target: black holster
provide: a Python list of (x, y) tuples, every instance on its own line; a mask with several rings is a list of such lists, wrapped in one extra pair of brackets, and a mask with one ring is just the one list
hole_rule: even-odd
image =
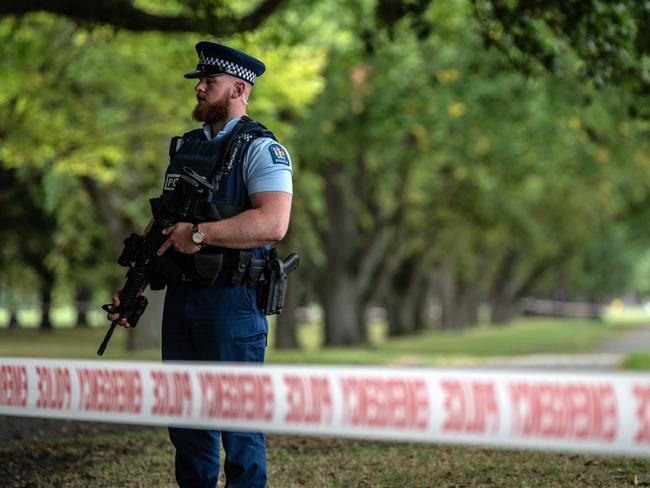
[(258, 307), (267, 315), (279, 314), (282, 311), (285, 297), (288, 278), (289, 273), (297, 268), (299, 263), (299, 256), (296, 254), (292, 254), (284, 261), (279, 257), (275, 248), (270, 251), (267, 263), (263, 273), (263, 278), (260, 282), (258, 290)]

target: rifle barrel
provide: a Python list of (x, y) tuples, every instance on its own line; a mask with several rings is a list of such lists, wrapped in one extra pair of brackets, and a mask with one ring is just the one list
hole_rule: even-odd
[(97, 351), (97, 355), (102, 356), (110, 340), (118, 321), (116, 320), (117, 321), (113, 321)]

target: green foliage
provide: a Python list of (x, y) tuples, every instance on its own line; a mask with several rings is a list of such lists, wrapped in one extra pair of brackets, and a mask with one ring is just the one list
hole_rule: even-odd
[[(630, 245), (627, 230), (629, 209), (648, 197), (648, 175), (645, 167), (645, 124), (628, 116), (627, 107), (634, 101), (629, 91), (614, 88), (597, 90), (581, 82), (573, 70), (560, 77), (541, 76), (531, 79), (507, 69), (501, 53), (482, 50), (480, 38), (466, 26), (468, 11), (464, 3), (431, 6), (424, 18), (440, 27), (423, 40), (407, 18), (392, 25), (392, 37), (371, 24), (371, 18), (360, 21), (362, 36), (329, 48), (325, 88), (300, 126), (297, 145), (310, 175), (305, 200), (318, 227), (343, 233), (343, 215), (335, 215), (313, 194), (339, 183), (345, 186), (346, 212), (353, 216), (356, 239), (341, 239), (339, 252), (351, 256), (362, 255), (366, 244), (397, 228), (398, 238), (391, 241), (394, 255), (416, 255), (433, 264), (452, 258), (458, 277), (481, 288), (485, 296), (492, 288), (502, 262), (514, 256), (516, 266), (509, 283), (521, 293), (552, 293), (560, 273), (573, 285), (569, 295), (603, 299), (624, 286), (638, 249)], [(342, 25), (368, 7), (358, 2), (341, 11)], [(619, 270), (613, 282), (611, 269)]]
[[(60, 17), (44, 14), (31, 14), (20, 19), (0, 18), (0, 55), (3, 61), (0, 67), (0, 163), (6, 169), (15, 168), (18, 179), (38, 200), (38, 211), (55, 220), (55, 228), (44, 233), (50, 240), (40, 239), (36, 233), (26, 240), (46, 246), (48, 265), (61, 278), (80, 284), (111, 287), (122, 271), (114, 263), (118, 245), (128, 232), (141, 230), (149, 219), (148, 198), (158, 195), (166, 163), (169, 138), (193, 127), (190, 117), (193, 101), (193, 84), (181, 76), (195, 65), (195, 35), (127, 32), (104, 27), (87, 28)], [(234, 39), (232, 44), (251, 51), (267, 59), (269, 72), (277, 74), (261, 79), (253, 97), (256, 109), (253, 114), (273, 127), (280, 113), (298, 113), (318, 88), (319, 57), (299, 45), (285, 51), (258, 48), (265, 43), (263, 31)], [(3, 253), (7, 266), (16, 259), (15, 246), (9, 242)], [(17, 275), (3, 272), (3, 281), (14, 287), (20, 280)], [(291, 124), (278, 124), (278, 136), (288, 139)], [(290, 84), (293, 78), (312, 80), (296, 89)], [(9, 225), (7, 232), (20, 241), (16, 228)], [(21, 219), (25, 225), (37, 215), (33, 212)], [(21, 198), (6, 197), (17, 205)]]
[(576, 71), (601, 86), (609, 82), (620, 83), (639, 94), (646, 92), (650, 82), (648, 67), (650, 48), (648, 33), (650, 25), (650, 7), (647, 3), (633, 0), (612, 2), (593, 0), (534, 2), (526, 0), (505, 1), (501, 0), (472, 0), (475, 15), (479, 22), (486, 43), (498, 46), (506, 52), (517, 66), (528, 71), (534, 69), (535, 61), (554, 73)]
[[(371, 0), (289, 3), (256, 29), (231, 36), (225, 41), (264, 59), (269, 71), (256, 85), (251, 101), (251, 115), (271, 127), (293, 155), (296, 187), (291, 242), (301, 251), (313, 289), (336, 258), (357, 278), (361, 301), (384, 300), (386, 284), (408, 260), (452, 277), (458, 288), (473, 287), (482, 301), (507, 290), (511, 299), (523, 293), (557, 294), (559, 288), (566, 297), (604, 300), (640, 281), (631, 277), (636, 259), (644, 254), (648, 231), (650, 162), (647, 138), (648, 124), (629, 110), (639, 104), (647, 58), (644, 24), (647, 7), (627, 2), (595, 2), (589, 11), (582, 2), (540, 4), (521, 1), (393, 2)], [(143, 228), (148, 218), (147, 198), (158, 193), (170, 137), (191, 128), (192, 86), (181, 74), (193, 67), (195, 34), (125, 31), (105, 26), (80, 24), (64, 17), (37, 13), (0, 19), (0, 165), (15, 172), (17, 192), (29, 187), (35, 203), (21, 220), (50, 218), (54, 228), (41, 242), (43, 263), (60, 278), (79, 286), (111, 287), (122, 271), (112, 263), (123, 234)], [(199, 2), (139, 0), (135, 6), (156, 15), (184, 15), (197, 6), (199, 18), (243, 16), (259, 2)], [(3, 284), (37, 283), (33, 270), (21, 272), (19, 225), (1, 252)], [(552, 64), (554, 77), (533, 68), (531, 78), (510, 69), (512, 59), (522, 66), (527, 55)], [(7, 209), (21, 210), (7, 189)], [(503, 49), (483, 49), (486, 38)], [(336, 243), (336, 253), (326, 250), (326, 243)]]

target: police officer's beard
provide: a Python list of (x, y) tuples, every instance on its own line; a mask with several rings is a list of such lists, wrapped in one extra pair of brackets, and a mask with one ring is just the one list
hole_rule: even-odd
[(192, 116), (195, 121), (209, 123), (223, 122), (227, 121), (229, 110), (229, 96), (226, 94), (220, 99), (212, 103), (208, 103), (204, 101), (199, 101), (193, 111)]

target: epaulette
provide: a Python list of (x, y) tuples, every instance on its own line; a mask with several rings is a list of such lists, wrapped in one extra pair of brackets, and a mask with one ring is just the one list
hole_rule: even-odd
[(253, 120), (246, 116), (241, 118), (241, 125), (235, 128), (234, 133), (231, 137), (228, 143), (226, 152), (220, 170), (220, 174), (229, 174), (235, 162), (241, 160), (244, 156), (253, 140), (262, 137), (267, 137), (277, 141), (273, 133), (260, 123)]

